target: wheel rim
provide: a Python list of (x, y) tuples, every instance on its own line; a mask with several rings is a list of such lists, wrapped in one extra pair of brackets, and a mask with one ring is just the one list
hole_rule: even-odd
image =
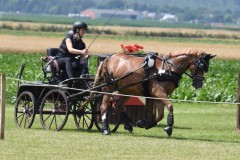
[(34, 121), (35, 115), (35, 99), (32, 93), (27, 91), (21, 93), (18, 97), (16, 101), (15, 109), (14, 114), (15, 123), (17, 127), (22, 128), (30, 128), (32, 125)]
[(60, 131), (64, 126), (68, 118), (69, 111), (68, 107), (67, 98), (64, 92), (60, 90), (56, 89), (49, 91), (43, 98), (40, 108), (40, 120), (42, 125), (44, 129), (49, 130), (55, 130)]

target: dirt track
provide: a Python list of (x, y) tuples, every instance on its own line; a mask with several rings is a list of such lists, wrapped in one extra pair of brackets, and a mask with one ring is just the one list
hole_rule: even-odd
[[(240, 45), (235, 45), (213, 44), (189, 43), (160, 42), (152, 41), (134, 41), (134, 42), (118, 40), (102, 39), (98, 38), (93, 44), (90, 49), (92, 54), (111, 53), (121, 52), (120, 44), (124, 44), (126, 45), (133, 44), (137, 43), (144, 46), (144, 51), (156, 51), (164, 54), (177, 50), (185, 48), (196, 48), (212, 54), (216, 54), (218, 58), (225, 59), (240, 59)], [(2, 35), (0, 34), (1, 43), (0, 44), (0, 52), (18, 52), (31, 53), (35, 52), (37, 53), (42, 52), (46, 52), (46, 48), (51, 48), (58, 47), (60, 43), (62, 38), (54, 37), (49, 37), (27, 36), (22, 36)], [(91, 43), (93, 39), (89, 39), (85, 38), (84, 41), (86, 42), (87, 46)]]

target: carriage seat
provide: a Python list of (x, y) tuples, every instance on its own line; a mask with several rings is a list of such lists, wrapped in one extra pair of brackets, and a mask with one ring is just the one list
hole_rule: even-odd
[(44, 78), (49, 79), (55, 79), (57, 78), (55, 77), (60, 77), (58, 78), (57, 79), (64, 80), (65, 78), (63, 74), (63, 70), (62, 72), (61, 70), (56, 59), (56, 56), (59, 51), (59, 49), (57, 48), (48, 48), (47, 51), (47, 56), (43, 57), (41, 57), (42, 65), (42, 70), (44, 74)]
[(52, 56), (53, 57), (57, 55), (59, 51), (59, 48), (48, 48), (47, 50), (47, 54), (48, 56)]
[[(60, 67), (56, 59), (57, 58), (56, 55), (58, 54), (59, 50), (58, 48), (48, 48), (47, 51), (47, 56), (45, 57), (41, 57), (42, 63), (42, 69), (44, 74), (44, 78), (52, 78), (57, 79), (61, 81), (68, 79), (68, 78), (65, 67)], [(88, 74), (88, 68), (87, 70), (88, 61), (85, 60), (83, 63), (84, 63), (83, 68), (86, 68), (82, 70), (84, 71), (78, 72), (73, 73), (76, 74), (78, 77), (83, 75)]]
[(45, 66), (43, 66), (43, 70), (47, 72), (58, 72), (60, 71), (59, 66), (57, 62), (55, 57), (59, 51), (59, 49), (57, 48), (48, 48), (47, 51), (47, 56), (45, 57), (41, 57), (41, 60), (45, 62), (46, 62)]

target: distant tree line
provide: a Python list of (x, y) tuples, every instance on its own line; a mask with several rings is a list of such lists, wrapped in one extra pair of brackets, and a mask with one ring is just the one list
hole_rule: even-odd
[[(162, 1), (156, 0), (141, 1), (137, 0), (127, 0), (128, 4), (120, 8), (125, 9), (130, 8), (140, 12), (143, 11), (154, 12), (158, 14), (161, 13), (170, 13), (176, 15), (180, 21), (201, 22), (231, 23), (236, 22), (240, 19), (240, 0), (200, 0), (193, 1), (187, 0), (160, 0)], [(83, 10), (88, 8), (109, 9), (114, 9), (118, 8), (121, 4), (125, 2), (124, 0), (108, 0), (104, 1), (100, 0), (49, 0), (45, 1), (41, 0), (0, 0), (0, 11), (7, 12), (32, 13), (30, 14), (45, 14), (66, 15), (69, 13), (78, 13)]]

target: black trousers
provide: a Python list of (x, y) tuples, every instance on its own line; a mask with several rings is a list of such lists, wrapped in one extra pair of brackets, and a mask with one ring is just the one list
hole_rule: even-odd
[(61, 69), (66, 70), (66, 71), (68, 78), (71, 78), (78, 77), (83, 74), (88, 74), (88, 70), (86, 62), (78, 60), (74, 58), (68, 57), (60, 57), (62, 58), (58, 58), (57, 61), (60, 68)]

